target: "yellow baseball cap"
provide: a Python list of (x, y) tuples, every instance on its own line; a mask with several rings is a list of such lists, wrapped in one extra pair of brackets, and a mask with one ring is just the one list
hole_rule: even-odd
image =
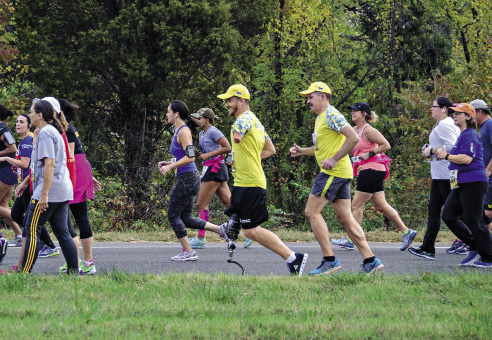
[(250, 94), (247, 88), (244, 86), (240, 84), (236, 84), (229, 87), (226, 93), (217, 96), (218, 98), (223, 99), (227, 99), (233, 97), (238, 97), (250, 100)]
[(314, 92), (322, 92), (330, 94), (332, 94), (331, 90), (330, 89), (325, 83), (321, 82), (314, 82), (309, 86), (308, 90), (306, 90), (298, 93), (303, 97), (305, 97), (310, 94)]

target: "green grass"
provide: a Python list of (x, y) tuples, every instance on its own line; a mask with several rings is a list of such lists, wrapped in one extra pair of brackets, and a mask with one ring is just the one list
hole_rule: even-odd
[(275, 277), (196, 274), (144, 275), (115, 272), (89, 277), (44, 276), (17, 274), (0, 277), (0, 289), (3, 299), (0, 315), (0, 326), (5, 339), (50, 338), (86, 339), (90, 338), (107, 339), (136, 338), (175, 339), (316, 339), (339, 338), (378, 339), (488, 339), (492, 333), (492, 277), (490, 273), (471, 271), (467, 273), (445, 274), (422, 273), (418, 275), (362, 277), (355, 274), (345, 273), (321, 277)]

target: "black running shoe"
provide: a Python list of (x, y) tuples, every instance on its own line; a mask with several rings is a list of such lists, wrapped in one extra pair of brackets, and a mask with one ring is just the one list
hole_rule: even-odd
[(6, 255), (8, 243), (6, 239), (2, 237), (0, 239), (0, 264), (2, 263)]
[(295, 275), (302, 276), (303, 271), (306, 263), (307, 262), (308, 254), (296, 253), (295, 252), (296, 259), (292, 262), (287, 264), (287, 266), (291, 275)]

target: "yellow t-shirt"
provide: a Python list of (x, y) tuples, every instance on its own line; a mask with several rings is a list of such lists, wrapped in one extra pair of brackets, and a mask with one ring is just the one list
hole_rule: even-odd
[(351, 179), (353, 178), (352, 165), (348, 155), (339, 160), (334, 168), (330, 170), (322, 169), (321, 162), (332, 157), (337, 153), (344, 143), (346, 138), (340, 131), (346, 126), (351, 127), (348, 123), (345, 118), (337, 109), (332, 106), (329, 106), (326, 111), (321, 114), (316, 118), (315, 125), (315, 131), (313, 135), (313, 142), (315, 145), (315, 155), (317, 162), (321, 169), (321, 172), (337, 177)]
[[(243, 187), (260, 187), (266, 190), (266, 179), (261, 164), (261, 152), (265, 144), (265, 139), (269, 138), (263, 126), (256, 116), (251, 111), (247, 111), (238, 116), (231, 128), (231, 137), (235, 168), (237, 170), (233, 173), (234, 179), (234, 186)], [(237, 131), (242, 137), (241, 143), (235, 143), (233, 137), (234, 131)]]

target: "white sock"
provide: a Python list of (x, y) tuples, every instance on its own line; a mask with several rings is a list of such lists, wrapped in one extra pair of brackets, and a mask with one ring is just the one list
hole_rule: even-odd
[(295, 252), (292, 252), (288, 259), (287, 260), (286, 259), (287, 263), (292, 263), (296, 258)]

